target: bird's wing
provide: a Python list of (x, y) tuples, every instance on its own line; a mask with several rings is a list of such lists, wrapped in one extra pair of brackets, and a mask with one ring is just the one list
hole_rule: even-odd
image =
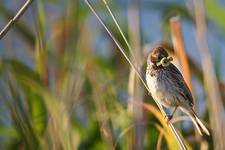
[(191, 93), (182, 75), (178, 69), (177, 70), (176, 66), (171, 63), (168, 67), (169, 70), (168, 70), (170, 73), (172, 79), (173, 77), (173, 81), (177, 81), (173, 83), (177, 85), (175, 86), (178, 87), (178, 91), (181, 96), (185, 98), (184, 99), (188, 100), (190, 105), (192, 106), (194, 105), (193, 100), (192, 94)]

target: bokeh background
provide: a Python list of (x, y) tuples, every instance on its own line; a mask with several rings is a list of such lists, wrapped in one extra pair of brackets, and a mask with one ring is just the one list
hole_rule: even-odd
[[(155, 103), (142, 84), (133, 70), (107, 33), (90, 10), (83, 0), (39, 0), (33, 2), (31, 6), (0, 42), (0, 149), (78, 149), (82, 150), (129, 149), (179, 149), (177, 139), (172, 135)], [(132, 58), (127, 46), (106, 8), (102, 0), (91, 0), (92, 4), (116, 38), (121, 44), (133, 63), (137, 65), (144, 79), (145, 78), (146, 58), (152, 47), (156, 44), (163, 44), (174, 58), (174, 63), (184, 72), (179, 56), (173, 51), (170, 18), (179, 15), (183, 40), (192, 82), (192, 89), (196, 102), (196, 109), (200, 117), (209, 129), (212, 136), (199, 136), (188, 119), (182, 113), (178, 112), (175, 117), (174, 125), (189, 149), (225, 149), (225, 118), (224, 114), (225, 88), (225, 41), (225, 2), (221, 0), (143, 0), (113, 0), (107, 1), (109, 5), (131, 46), (135, 58)], [(25, 2), (25, 0), (0, 0), (0, 30), (17, 12)]]

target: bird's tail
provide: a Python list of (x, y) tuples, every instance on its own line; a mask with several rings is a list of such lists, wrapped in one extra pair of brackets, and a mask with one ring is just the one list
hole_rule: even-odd
[(189, 112), (189, 115), (193, 123), (197, 129), (200, 135), (202, 136), (202, 132), (203, 132), (209, 136), (210, 134), (208, 130), (205, 126), (197, 116), (195, 112), (194, 111), (193, 109), (191, 115)]

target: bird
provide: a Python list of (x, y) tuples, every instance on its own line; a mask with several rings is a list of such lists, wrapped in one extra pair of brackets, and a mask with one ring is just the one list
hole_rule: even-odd
[(210, 135), (209, 131), (208, 130), (202, 122), (197, 115), (197, 114), (194, 109), (194, 106), (193, 97), (181, 73), (173, 63), (170, 62), (174, 59), (168, 54), (168, 53), (164, 47), (160, 46), (155, 46), (152, 50), (148, 56), (147, 60), (146, 77), (147, 86), (148, 86), (150, 93), (153, 99), (166, 108), (174, 109), (171, 114), (172, 115), (166, 115), (167, 122), (168, 122), (172, 119), (174, 114), (178, 108), (189, 116), (200, 135), (207, 134), (205, 135)]

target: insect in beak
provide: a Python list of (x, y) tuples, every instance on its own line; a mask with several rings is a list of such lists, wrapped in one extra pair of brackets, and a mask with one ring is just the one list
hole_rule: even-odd
[(163, 65), (161, 66), (165, 67), (169, 66), (170, 62), (174, 59), (170, 56), (166, 57), (164, 57), (160, 60), (161, 61), (156, 64), (158, 66)]

